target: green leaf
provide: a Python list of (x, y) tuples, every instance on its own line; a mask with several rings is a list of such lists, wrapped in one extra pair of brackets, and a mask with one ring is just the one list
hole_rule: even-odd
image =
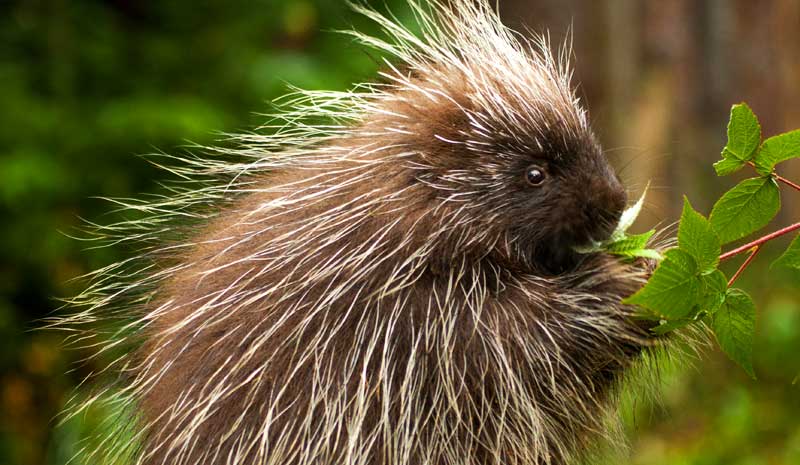
[(710, 292), (724, 295), (727, 291), (728, 285), (728, 280), (724, 273), (719, 270), (715, 270), (714, 272), (707, 275), (703, 276), (703, 281), (707, 293)]
[(780, 208), (780, 195), (778, 186), (771, 177), (746, 179), (722, 196), (714, 206), (709, 218), (711, 224), (723, 244), (742, 238), (762, 228), (775, 216)]
[(757, 149), (761, 139), (761, 129), (758, 120), (750, 108), (744, 102), (732, 106), (727, 130), (728, 142), (722, 152), (723, 160), (714, 165), (719, 176), (729, 174), (741, 168), (746, 162), (751, 160)]
[(730, 359), (739, 364), (751, 378), (756, 379), (752, 365), (752, 348), (755, 329), (755, 305), (749, 295), (740, 289), (730, 289), (727, 294), (724, 303), (715, 314), (712, 323), (712, 328), (720, 346)]
[(700, 276), (701, 286), (701, 296), (698, 302), (688, 314), (683, 318), (677, 319), (661, 320), (659, 326), (651, 329), (654, 334), (661, 335), (682, 328), (698, 320), (698, 315), (712, 315), (717, 311), (724, 301), (727, 290), (727, 279), (723, 273), (719, 270), (715, 270), (711, 273)]
[(751, 159), (761, 141), (761, 129), (757, 117), (746, 103), (741, 103), (732, 106), (727, 132), (728, 138), (726, 149), (738, 159), (746, 161)]
[(661, 253), (654, 249), (642, 249), (635, 251), (625, 255), (626, 257), (633, 258), (639, 257), (643, 258), (647, 258), (655, 260), (660, 261), (664, 259), (664, 257)]
[(720, 308), (724, 301), (727, 293), (728, 285), (727, 277), (718, 269), (713, 272), (701, 277), (703, 285), (703, 295), (698, 306), (698, 311), (703, 311), (709, 314), (714, 314)]
[(738, 170), (746, 164), (746, 162), (738, 160), (733, 156), (728, 154), (725, 148), (722, 153), (723, 159), (718, 161), (713, 164), (713, 166), (718, 176), (724, 176), (732, 173)]
[(769, 138), (763, 143), (755, 159), (756, 170), (761, 174), (766, 176), (772, 172), (776, 164), (793, 158), (800, 157), (800, 130), (796, 130)]
[(638, 305), (655, 313), (655, 315), (644, 315), (661, 319), (671, 320), (683, 318), (690, 314), (693, 308), (698, 302), (702, 285), (698, 273), (697, 263), (691, 255), (679, 249), (673, 249), (666, 252), (665, 258), (642, 289), (626, 299), (623, 303)]
[(686, 319), (672, 320), (661, 320), (659, 325), (651, 329), (651, 332), (658, 335), (663, 335), (681, 328), (687, 326), (695, 321), (693, 318), (684, 318)]
[(800, 269), (800, 234), (794, 238), (785, 252), (777, 259), (773, 262), (771, 266), (779, 266)]
[(685, 251), (694, 257), (702, 273), (709, 273), (716, 269), (721, 251), (720, 241), (710, 222), (702, 215), (693, 209), (687, 197), (684, 197), (684, 205), (678, 232), (678, 244), (680, 249)]
[(655, 232), (655, 229), (642, 234), (627, 236), (619, 240), (610, 243), (605, 246), (605, 250), (609, 253), (630, 258), (638, 257), (653, 258), (659, 260), (663, 258), (657, 251), (645, 248), (649, 240)]
[(652, 230), (642, 234), (626, 236), (624, 239), (608, 244), (606, 251), (617, 253), (625, 253), (641, 249), (646, 247), (648, 241), (656, 231)]

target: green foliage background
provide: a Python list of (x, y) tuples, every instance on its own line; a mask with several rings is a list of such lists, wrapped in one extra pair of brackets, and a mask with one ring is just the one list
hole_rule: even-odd
[[(127, 197), (156, 192), (165, 175), (135, 155), (157, 151), (180, 152), (187, 143), (218, 144), (222, 133), (252, 129), (262, 122), (270, 100), (285, 92), (285, 82), (302, 87), (341, 89), (373, 75), (378, 61), (344, 36), (325, 31), (352, 26), (377, 33), (372, 25), (355, 16), (338, 0), (179, 1), (161, 2), (69, 0), (0, 1), (0, 463), (11, 465), (64, 464), (78, 450), (81, 428), (72, 423), (54, 430), (54, 417), (83, 378), (98, 367), (74, 365), (90, 352), (66, 351), (61, 345), (62, 334), (31, 330), (60, 306), (55, 297), (75, 295), (83, 284), (71, 279), (133, 253), (119, 248), (92, 250), (72, 238), (83, 219), (105, 223), (115, 219), (111, 205), (95, 197)], [(800, 464), (800, 391), (790, 383), (800, 370), (800, 307), (797, 297), (798, 275), (753, 271), (741, 285), (752, 290), (760, 309), (754, 364), (760, 381), (749, 381), (745, 373), (714, 351), (690, 367), (664, 367), (662, 404), (655, 406), (634, 392), (625, 413), (636, 464)], [(384, 3), (403, 16), (402, 1), (391, 0)]]

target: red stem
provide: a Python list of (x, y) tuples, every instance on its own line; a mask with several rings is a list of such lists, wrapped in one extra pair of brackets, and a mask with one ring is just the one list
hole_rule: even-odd
[(757, 247), (771, 240), (794, 231), (800, 229), (800, 222), (798, 222), (762, 237), (744, 245), (725, 253), (720, 256), (720, 261), (726, 260), (747, 251), (755, 247)]
[[(796, 190), (800, 191), (800, 185), (797, 184), (779, 175), (774, 171), (770, 174), (775, 177), (776, 180), (785, 184)], [(750, 161), (748, 162), (747, 162), (751, 167), (755, 168), (755, 166), (754, 162)]]
[[(728, 282), (728, 287), (731, 287), (738, 278), (754, 259), (760, 250), (762, 245), (767, 242), (778, 237), (785, 235), (800, 228), (800, 222), (798, 222), (750, 242), (725, 253), (720, 256), (720, 261), (726, 260), (747, 251), (752, 251)], [(796, 184), (773, 171), (771, 174), (776, 180), (783, 183), (796, 190), (800, 191), (800, 185)], [(747, 163), (755, 169), (755, 164), (752, 161)]]
[(750, 254), (747, 258), (728, 282), (728, 287), (731, 287), (734, 283), (739, 277), (742, 273), (753, 260), (758, 253), (761, 249), (761, 245), (757, 245), (752, 248), (752, 252)]
[(791, 187), (796, 190), (800, 191), (800, 185), (796, 184), (789, 180), (780, 176), (776, 173), (773, 173), (773, 174), (777, 180)]

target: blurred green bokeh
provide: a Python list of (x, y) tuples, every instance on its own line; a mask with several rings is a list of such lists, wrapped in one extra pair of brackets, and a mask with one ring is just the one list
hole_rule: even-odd
[[(95, 367), (74, 364), (89, 353), (63, 350), (60, 334), (32, 330), (40, 319), (59, 309), (57, 298), (76, 294), (85, 283), (73, 278), (132, 254), (123, 248), (86, 249), (86, 244), (68, 237), (80, 228), (82, 218), (103, 224), (114, 220), (113, 207), (97, 197), (128, 197), (157, 192), (166, 175), (136, 155), (157, 151), (182, 152), (187, 144), (223, 144), (221, 133), (251, 130), (263, 122), (270, 101), (286, 91), (286, 83), (307, 88), (344, 89), (375, 74), (379, 61), (345, 36), (330, 31), (352, 26), (378, 34), (373, 25), (351, 13), (339, 0), (178, 1), (170, 2), (43, 0), (0, 2), (0, 298), (0, 463), (10, 465), (64, 464), (79, 448), (83, 430), (102, 421), (95, 417), (54, 430), (54, 418), (82, 379)], [(800, 464), (800, 391), (791, 383), (800, 371), (800, 309), (797, 287), (800, 274), (750, 272), (742, 286), (754, 290), (761, 309), (755, 361), (760, 379), (756, 383), (712, 348), (690, 365), (666, 366), (659, 389), (663, 394), (658, 404), (629, 395), (625, 416), (635, 464)], [(403, 15), (402, 0), (375, 2)]]

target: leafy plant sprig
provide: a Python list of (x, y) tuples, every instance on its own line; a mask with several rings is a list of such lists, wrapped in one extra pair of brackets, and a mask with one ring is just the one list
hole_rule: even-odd
[[(728, 175), (746, 167), (753, 168), (758, 176), (742, 181), (717, 200), (708, 218), (696, 211), (685, 197), (678, 230), (677, 246), (666, 251), (662, 260), (646, 284), (623, 302), (638, 306), (642, 317), (660, 322), (652, 331), (663, 334), (700, 321), (708, 322), (722, 350), (754, 379), (755, 375), (752, 365), (752, 345), (755, 328), (756, 311), (754, 301), (744, 290), (734, 287), (735, 282), (753, 261), (766, 243), (800, 229), (799, 222), (770, 233), (723, 253), (722, 246), (749, 236), (762, 229), (777, 215), (781, 205), (780, 186), (800, 192), (800, 186), (774, 172), (778, 163), (800, 156), (800, 129), (762, 140), (760, 124), (751, 109), (745, 103), (732, 106), (727, 132), (727, 144), (722, 151), (722, 159), (713, 165), (719, 176)], [(626, 214), (611, 239), (595, 248), (626, 257), (655, 257), (657, 253), (645, 247), (653, 231), (640, 235), (629, 236), (625, 233), (641, 207), (641, 198)], [(772, 265), (800, 269), (800, 236), (796, 236), (788, 248)], [(746, 258), (729, 279), (719, 268), (720, 263), (745, 254)]]

